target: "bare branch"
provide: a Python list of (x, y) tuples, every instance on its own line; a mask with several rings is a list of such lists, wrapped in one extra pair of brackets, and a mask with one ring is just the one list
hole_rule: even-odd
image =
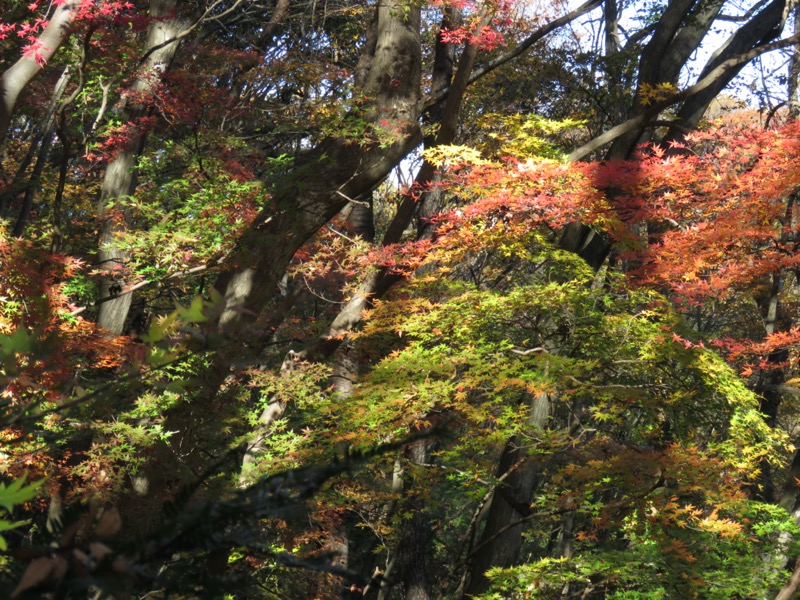
[(723, 62), (698, 82), (662, 101), (654, 103), (648, 110), (614, 127), (575, 150), (569, 155), (567, 160), (571, 162), (582, 160), (598, 149), (627, 133), (646, 127), (662, 110), (696, 94), (709, 87), (731, 70), (765, 53), (793, 45), (800, 41), (800, 34), (796, 34), (788, 38), (756, 47), (749, 51), (734, 56)]
[[(596, 8), (602, 4), (603, 0), (588, 0), (584, 4), (572, 11), (550, 22), (532, 33), (519, 44), (509, 51), (497, 57), (488, 63), (474, 70), (468, 80), (468, 84), (472, 84), (486, 75), (524, 53), (534, 44), (553, 31)], [(447, 97), (449, 90), (444, 90), (438, 94), (428, 98), (425, 102), (424, 108), (429, 108)]]

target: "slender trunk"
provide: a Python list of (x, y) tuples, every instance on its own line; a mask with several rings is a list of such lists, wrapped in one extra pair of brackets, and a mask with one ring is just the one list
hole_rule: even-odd
[(619, 31), (619, 20), (617, 0), (605, 0), (604, 5), (605, 44), (605, 55), (609, 56), (619, 51), (620, 46)]
[[(31, 142), (26, 153), (18, 167), (12, 183), (0, 195), (0, 217), (7, 217), (10, 212), (15, 197), (25, 190), (27, 198), (30, 189), (33, 184), (33, 175), (26, 178), (26, 174), (38, 151), (38, 157), (34, 172), (38, 169), (40, 175), (44, 163), (42, 149), (45, 145), (49, 146), (49, 140), (52, 136), (55, 125), (55, 112), (71, 75), (70, 68), (66, 67), (63, 71), (53, 90), (52, 98), (45, 115), (38, 126), (38, 133)], [(25, 200), (20, 211), (20, 217), (25, 213)], [(23, 224), (27, 218), (26, 214)]]
[(63, 246), (62, 214), (63, 198), (68, 172), (71, 150), (71, 141), (62, 133), (61, 135), (62, 151), (61, 161), (59, 167), (59, 174), (52, 207), (53, 239), (51, 243), (51, 253), (56, 254), (61, 253)]
[[(79, 86), (60, 104), (55, 122), (56, 132), (61, 142), (61, 157), (58, 178), (52, 206), (52, 212), (53, 238), (51, 244), (51, 252), (55, 254), (60, 253), (63, 245), (62, 216), (63, 197), (68, 173), (68, 169), (72, 154), (73, 141), (67, 130), (66, 124), (68, 107), (73, 103), (83, 89), (84, 81), (83, 74), (86, 58), (85, 50), (82, 55), (82, 61), (78, 68), (80, 79)], [(103, 107), (106, 103), (108, 86), (103, 86)], [(84, 44), (88, 45), (89, 38), (87, 37)], [(100, 114), (105, 109), (101, 107)]]
[[(793, 458), (782, 489), (777, 491), (772, 465), (767, 461), (762, 461), (755, 484), (752, 488), (752, 495), (759, 500), (779, 505), (789, 513), (796, 524), (800, 525), (800, 500), (797, 479), (800, 475), (800, 450)], [(760, 398), (760, 410), (765, 417), (765, 422), (771, 427), (778, 427), (778, 418), (783, 398), (781, 389), (786, 377), (784, 364), (788, 357), (788, 352), (783, 348), (770, 353), (767, 358), (767, 363), (775, 366), (762, 371), (755, 390)], [(768, 296), (757, 301), (763, 317), (765, 334), (769, 336), (780, 330), (785, 330), (790, 324), (779, 322), (779, 296), (784, 278), (776, 273), (772, 278)], [(779, 532), (775, 548), (771, 554), (765, 557), (765, 568), (782, 569), (788, 565), (791, 568), (789, 551), (794, 537), (788, 532)], [(788, 598), (797, 585), (794, 574), (776, 597)], [(765, 589), (765, 598), (771, 597), (770, 590)], [(786, 213), (791, 215), (792, 209), (788, 208)]]
[[(798, 118), (800, 115), (800, 98), (798, 95), (798, 84), (800, 81), (800, 44), (796, 44), (793, 48), (789, 64), (788, 91), (789, 113), (791, 118)], [(796, 4), (793, 10), (794, 26), (794, 35), (800, 34), (800, 4)]]
[[(115, 218), (109, 211), (109, 203), (133, 194), (137, 184), (136, 164), (145, 144), (146, 132), (140, 129), (134, 133), (128, 143), (107, 166), (100, 190), (97, 212), (100, 220), (98, 260), (100, 268), (104, 273), (100, 281), (100, 298), (115, 296), (121, 291), (129, 276), (126, 271), (127, 255), (117, 244), (117, 237), (125, 229), (124, 219)], [(176, 14), (179, 0), (151, 0), (150, 9), (151, 22), (148, 29), (144, 47), (146, 57), (130, 90), (131, 96), (137, 98), (155, 93), (155, 86), (176, 53), (179, 43), (173, 40), (185, 30), (186, 25)], [(122, 333), (132, 299), (132, 294), (122, 294), (99, 305), (97, 323), (111, 335), (118, 335)], [(150, 112), (149, 106), (138, 102), (129, 104), (124, 108), (123, 122), (135, 123)]]
[[(506, 443), (499, 462), (496, 475), (504, 480), (497, 488), (492, 496), (482, 534), (476, 547), (472, 551), (472, 560), (469, 567), (470, 577), (466, 589), (466, 596), (480, 595), (488, 590), (489, 582), (484, 573), (491, 567), (509, 567), (517, 561), (522, 542), (523, 525), (521, 521), (529, 511), (533, 493), (538, 479), (538, 470), (526, 457), (526, 452), (519, 437), (514, 436)], [(528, 425), (529, 429), (542, 429), (547, 428), (551, 410), (551, 400), (545, 392), (531, 399), (529, 410)]]
[(800, 585), (800, 561), (798, 561), (794, 569), (790, 578), (784, 586), (775, 597), (775, 600), (790, 600), (794, 597), (794, 593)]
[[(380, 298), (396, 283), (402, 280), (401, 276), (389, 273), (386, 269), (375, 268), (368, 273), (355, 293), (334, 320), (326, 336), (320, 338), (302, 354), (309, 360), (321, 360), (333, 353), (345, 334), (359, 323), (363, 312), (373, 300)], [(405, 195), (386, 231), (382, 240), (382, 245), (390, 245), (399, 242), (412, 219), (415, 211), (419, 209), (421, 218), (418, 229), (418, 240), (431, 236), (433, 232), (431, 218), (441, 210), (442, 196), (440, 190), (428, 189), (437, 176), (436, 168), (429, 161), (424, 161), (411, 187), (411, 192)], [(439, 130), (433, 141), (426, 140), (426, 145), (432, 146), (452, 143), (455, 139), (460, 111), (477, 54), (477, 47), (469, 45), (459, 61), (458, 68), (446, 100), (441, 107), (434, 107), (428, 116), (439, 114)], [(439, 43), (434, 69), (432, 93), (450, 85), (454, 57), (452, 44)], [(448, 11), (443, 20), (442, 29), (460, 21), (459, 13)], [(422, 198), (418, 199), (413, 193), (417, 190), (422, 190)]]
[(66, 67), (57, 82), (53, 92), (53, 96), (41, 126), (41, 131), (35, 144), (39, 143), (39, 152), (32, 172), (25, 188), (25, 193), (19, 215), (12, 232), (13, 237), (20, 237), (23, 233), (31, 214), (35, 196), (39, 186), (44, 168), (52, 147), (56, 124), (55, 114), (70, 78), (70, 68)]
[[(432, 597), (431, 584), (432, 575), (429, 566), (430, 543), (433, 533), (428, 513), (426, 512), (424, 494), (415, 489), (414, 480), (401, 469), (396, 468), (394, 485), (395, 489), (402, 487), (406, 493), (400, 508), (402, 514), (408, 515), (404, 520), (398, 542), (387, 560), (387, 568), (376, 600), (388, 600), (395, 584), (402, 584), (405, 591), (404, 600), (428, 600)], [(433, 443), (429, 440), (419, 440), (409, 445), (405, 459), (413, 465), (423, 465), (430, 462)]]
[[(796, 483), (800, 477), (800, 449), (795, 454), (784, 484), (782, 492), (779, 497), (777, 503), (789, 513), (796, 524), (800, 527), (800, 489)], [(778, 535), (776, 546), (772, 553), (765, 557), (766, 568), (776, 568), (781, 569), (790, 563), (790, 550), (793, 539), (792, 533), (781, 531)], [(800, 439), (796, 439), (794, 447), (800, 447)]]
[(4, 72), (0, 78), (0, 146), (4, 141), (9, 129), (15, 105), (22, 91), (52, 57), (66, 38), (69, 32), (69, 26), (73, 19), (79, 2), (75, 0), (65, 2), (57, 6), (47, 25), (38, 37), (36, 45), (40, 48), (36, 52), (23, 56), (12, 66)]
[[(767, 358), (767, 363), (773, 366), (762, 371), (755, 389), (760, 398), (760, 411), (765, 417), (765, 422), (771, 427), (776, 427), (778, 423), (778, 415), (782, 400), (782, 394), (779, 387), (785, 382), (785, 369), (781, 366), (788, 358), (788, 352), (784, 349), (779, 349), (770, 353)], [(782, 285), (782, 276), (775, 274), (772, 278), (769, 294), (758, 302), (764, 321), (765, 335), (772, 335), (777, 328), (784, 329), (777, 324), (778, 317), (779, 295)], [(757, 498), (765, 502), (772, 503), (777, 502), (774, 479), (771, 464), (767, 461), (762, 461), (754, 493)]]

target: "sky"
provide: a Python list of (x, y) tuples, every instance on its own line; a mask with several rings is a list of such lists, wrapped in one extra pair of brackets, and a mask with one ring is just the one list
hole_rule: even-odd
[[(787, 90), (784, 78), (788, 77), (788, 51), (776, 51), (764, 55), (746, 67), (728, 89), (729, 94), (744, 101), (752, 108), (764, 108), (769, 109), (786, 100)], [(682, 73), (679, 85), (684, 88), (695, 82), (699, 73), (710, 57), (741, 24), (730, 20), (718, 20), (713, 26), (700, 48), (695, 53)], [(621, 27), (626, 30), (635, 30), (638, 26), (636, 22), (637, 13), (657, 5), (665, 4), (666, 0), (660, 2), (644, 0), (626, 0), (622, 10)], [(598, 8), (575, 24), (575, 31), (585, 31), (587, 43), (596, 43), (595, 40), (602, 40), (602, 8)], [(731, 18), (746, 15), (747, 11), (759, 3), (757, 0), (727, 1), (721, 13)], [(787, 37), (793, 33), (793, 23), (789, 22), (782, 37)], [(568, 7), (573, 8), (582, 4), (584, 0), (569, 0)]]

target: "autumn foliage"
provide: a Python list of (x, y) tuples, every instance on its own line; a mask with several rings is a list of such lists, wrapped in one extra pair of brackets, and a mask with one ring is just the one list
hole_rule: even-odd
[[(98, 597), (407, 598), (756, 598), (786, 585), (800, 552), (796, 511), (800, 463), (795, 453), (800, 339), (797, 284), (800, 271), (800, 123), (777, 109), (764, 127), (747, 112), (730, 112), (661, 143), (658, 132), (627, 157), (568, 162), (569, 152), (640, 111), (684, 98), (675, 81), (599, 86), (602, 77), (632, 80), (650, 25), (633, 46), (586, 57), (571, 36), (544, 41), (558, 6), (535, 11), (504, 0), (487, 2), (272, 3), (83, 1), (19, 4), (0, 26), (0, 54), (11, 65), (33, 58), (37, 68), (8, 116), (0, 163), (0, 578), (13, 597)], [(562, 83), (560, 103), (527, 93), (512, 60), (521, 57), (538, 84), (553, 76)], [(59, 48), (41, 48), (49, 14), (70, 10)], [(102, 311), (121, 305), (120, 336), (102, 327)], [(180, 33), (148, 48), (162, 24)], [(170, 46), (169, 60), (148, 67), (147, 57)], [(585, 236), (578, 248), (564, 241), (578, 227)], [(603, 250), (595, 263), (585, 258), (592, 240)], [(666, 28), (660, 13), (636, 18)], [(415, 161), (415, 176), (403, 177), (402, 168)]]

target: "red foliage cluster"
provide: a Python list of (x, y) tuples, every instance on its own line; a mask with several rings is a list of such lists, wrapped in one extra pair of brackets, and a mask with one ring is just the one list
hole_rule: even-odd
[[(661, 287), (687, 300), (700, 299), (712, 294), (725, 294), (769, 274), (800, 266), (797, 245), (800, 241), (800, 220), (794, 194), (800, 183), (800, 171), (795, 167), (800, 156), (800, 124), (792, 123), (776, 130), (728, 129), (696, 133), (689, 138), (692, 150), (677, 154), (648, 146), (636, 160), (565, 164), (549, 161), (484, 165), (461, 171), (452, 179), (476, 201), (451, 214), (443, 231), (445, 237), (458, 229), (461, 222), (484, 218), (502, 209), (516, 222), (556, 229), (576, 219), (602, 228), (632, 246), (626, 257), (642, 264), (635, 273), (641, 283)], [(648, 225), (648, 240), (631, 228)]]
[(111, 340), (102, 337), (94, 324), (81, 319), (68, 318), (69, 312), (74, 307), (64, 293), (64, 281), (83, 268), (82, 262), (76, 258), (48, 253), (31, 242), (20, 239), (9, 239), (0, 229), (0, 270), (4, 275), (0, 280), (0, 295), (4, 304), (0, 314), (0, 334), (9, 335), (19, 331), (29, 332), (34, 346), (38, 348), (37, 360), (29, 361), (25, 352), (17, 353), (15, 366), (10, 369), (15, 375), (5, 380), (3, 396), (17, 402), (33, 394), (48, 400), (57, 400), (76, 370), (118, 368), (124, 363), (131, 349), (130, 339), (124, 337)]
[(467, 43), (476, 45), (480, 50), (490, 51), (496, 49), (504, 44), (504, 38), (502, 34), (489, 26), (483, 26), (475, 29), (468, 28), (450, 29), (442, 29), (440, 35), (441, 41), (444, 43), (458, 44)]
[(122, 124), (109, 131), (103, 140), (98, 143), (94, 150), (85, 154), (85, 159), (91, 163), (100, 162), (112, 162), (120, 152), (127, 150), (156, 125), (157, 119), (151, 116), (146, 116)]
[[(14, 22), (0, 23), (0, 40), (7, 39), (9, 35), (14, 34), (25, 41), (22, 49), (24, 57), (33, 56), (41, 66), (45, 61), (44, 53), (53, 49), (44, 47), (41, 41), (36, 38), (49, 24), (47, 16), (52, 6), (39, 0), (35, 0), (26, 6), (31, 13), (38, 13), (43, 7), (43, 12), (39, 15), (26, 20), (21, 20)], [(81, 0), (72, 8), (71, 15), (73, 23), (96, 26), (110, 19), (116, 23), (127, 25), (134, 18), (129, 13), (134, 7), (133, 3), (122, 0), (109, 0), (105, 1), (91, 0)], [(67, 0), (56, 0), (52, 4), (56, 8), (66, 4)]]
[(492, 51), (504, 45), (505, 39), (500, 30), (512, 24), (513, 4), (510, 0), (494, 0), (487, 2), (480, 9), (476, 3), (459, 0), (452, 1), (433, 2), (432, 5), (449, 5), (460, 9), (465, 12), (484, 12), (492, 16), (490, 24), (481, 23), (482, 19), (478, 18), (467, 19), (466, 23), (462, 26), (454, 29), (443, 28), (440, 32), (440, 38), (443, 43), (462, 44), (466, 43), (474, 45), (482, 51)]
[[(452, 251), (465, 246), (465, 236), (497, 236), (497, 227), (522, 231), (539, 230), (554, 232), (575, 220), (606, 230), (620, 245), (619, 257), (627, 262), (629, 273), (639, 285), (652, 286), (669, 294), (680, 307), (690, 308), (712, 300), (727, 301), (740, 292), (747, 293), (773, 276), (800, 270), (800, 208), (795, 200), (800, 183), (800, 124), (794, 121), (772, 131), (740, 126), (714, 129), (693, 134), (672, 148), (644, 147), (636, 160), (565, 164), (554, 161), (504, 162), (460, 168), (450, 174), (450, 185), (472, 202), (450, 213), (441, 225), (437, 247)], [(748, 346), (751, 355), (797, 343), (798, 333), (785, 332)]]

